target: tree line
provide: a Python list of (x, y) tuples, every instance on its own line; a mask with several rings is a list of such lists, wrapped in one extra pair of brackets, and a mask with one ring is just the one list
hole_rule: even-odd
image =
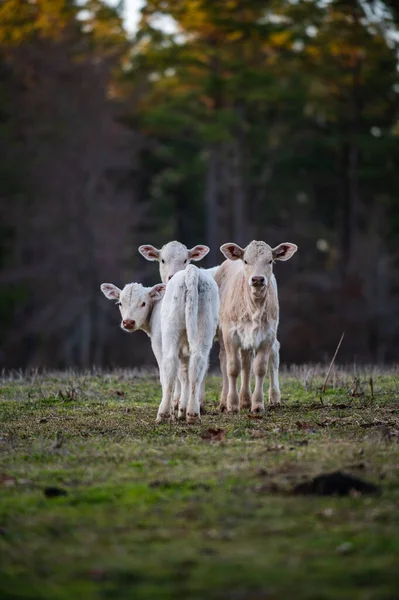
[(8, 367), (77, 367), (147, 364), (152, 360), (145, 335), (124, 336), (118, 329), (118, 312), (112, 313), (98, 290), (100, 283), (138, 281), (150, 284), (158, 282), (157, 267), (140, 258), (136, 249), (142, 242), (160, 246), (173, 238), (187, 244), (206, 243), (212, 248), (204, 267), (221, 263), (220, 245), (229, 240), (245, 246), (251, 239), (262, 239), (273, 245), (290, 240), (300, 247), (295, 259), (275, 269), (280, 288), (282, 360), (286, 362), (323, 361), (334, 349), (343, 330), (346, 334), (340, 356), (347, 361), (395, 361), (399, 335), (398, 296), (399, 205), (398, 36), (399, 12), (395, 1), (339, 0), (146, 0), (137, 32), (132, 38), (124, 30), (121, 7), (97, 0), (4, 0), (0, 5), (0, 315), (1, 330), (0, 363)]

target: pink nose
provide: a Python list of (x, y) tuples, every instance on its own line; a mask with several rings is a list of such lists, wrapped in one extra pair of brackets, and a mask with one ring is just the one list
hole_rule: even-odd
[(134, 329), (135, 325), (135, 322), (136, 321), (127, 319), (122, 321), (123, 327), (128, 330)]
[(252, 276), (252, 284), (255, 285), (263, 285), (264, 283), (264, 276)]

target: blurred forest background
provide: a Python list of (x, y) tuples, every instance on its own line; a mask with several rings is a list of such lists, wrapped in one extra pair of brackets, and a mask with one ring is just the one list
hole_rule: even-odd
[(282, 311), (280, 334), (283, 362), (321, 361), (332, 354), (342, 332), (346, 332), (341, 361), (397, 362), (399, 343), (399, 87), (398, 54), (399, 5), (396, 0), (148, 0), (144, 5), (137, 33), (129, 36), (123, 27), (122, 8), (97, 0), (4, 0), (0, 1), (0, 363), (3, 367), (77, 367), (147, 364), (153, 362), (146, 334), (126, 335), (119, 328), (119, 311), (100, 294), (99, 283), (140, 281), (151, 285), (159, 281), (157, 263), (147, 263), (136, 251), (142, 242), (159, 246), (175, 238), (190, 246), (206, 242), (212, 250), (203, 267), (221, 263), (220, 244), (230, 240), (245, 246), (252, 239), (263, 239), (273, 246), (286, 240), (298, 243), (299, 251), (289, 263), (276, 265)]

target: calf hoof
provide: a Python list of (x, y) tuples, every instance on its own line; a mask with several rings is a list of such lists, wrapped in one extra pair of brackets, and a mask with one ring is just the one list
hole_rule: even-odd
[(223, 413), (224, 412), (227, 410), (227, 407), (225, 402), (220, 402), (219, 407), (219, 412)]
[(269, 405), (278, 406), (281, 404), (281, 395), (278, 393), (269, 393)]
[(264, 410), (264, 406), (259, 404), (260, 405), (256, 405), (252, 406), (251, 411), (251, 413), (255, 414), (259, 414), (264, 413), (265, 409)]
[(173, 419), (173, 415), (164, 413), (159, 413), (157, 416), (156, 421), (154, 421), (158, 424), (166, 423), (170, 423)]
[(200, 415), (195, 413), (187, 413), (186, 418), (187, 423), (192, 424), (196, 423), (200, 421)]
[(227, 413), (230, 414), (238, 414), (240, 412), (239, 407), (228, 407), (227, 409)]
[(184, 408), (180, 408), (178, 412), (178, 419), (180, 420), (184, 420), (186, 417), (186, 409)]
[(180, 400), (180, 397), (178, 397), (173, 399), (173, 405), (174, 409), (178, 409), (179, 404)]
[(241, 396), (240, 397), (240, 409), (250, 409), (251, 407), (251, 399), (250, 395), (243, 395)]

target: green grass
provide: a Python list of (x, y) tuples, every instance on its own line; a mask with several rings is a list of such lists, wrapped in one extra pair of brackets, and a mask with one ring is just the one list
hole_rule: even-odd
[[(369, 382), (370, 373), (366, 369), (355, 386), (353, 374), (340, 370), (333, 375), (328, 391), (320, 398), (323, 371), (319, 368), (294, 369), (281, 376), (283, 406), (269, 411), (261, 418), (220, 415), (217, 411), (220, 378), (207, 378), (207, 413), (198, 426), (178, 422), (158, 426), (154, 423), (161, 392), (156, 377), (124, 372), (78, 376), (67, 373), (2, 377), (0, 397), (0, 599), (60, 600), (157, 599), (295, 600), (328, 599), (395, 600), (399, 595), (399, 380), (394, 372), (373, 372), (373, 398)], [(300, 497), (290, 493), (294, 485), (320, 473), (340, 469), (382, 486), (380, 496)], [(220, 442), (207, 442), (200, 437), (210, 427), (224, 428), (226, 437)], [(43, 492), (48, 485), (66, 490), (68, 495), (49, 499)]]

